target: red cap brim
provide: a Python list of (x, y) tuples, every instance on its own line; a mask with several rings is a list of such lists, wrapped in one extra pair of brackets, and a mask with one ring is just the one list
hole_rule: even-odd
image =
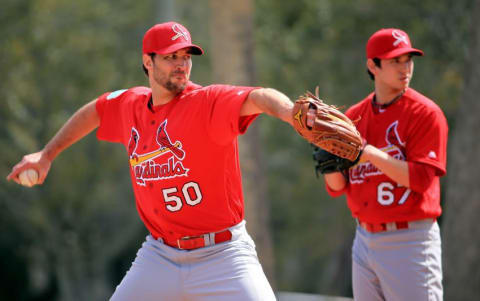
[(189, 43), (177, 43), (168, 47), (155, 51), (155, 53), (163, 55), (169, 54), (185, 48), (191, 48), (191, 54), (196, 55), (202, 55), (204, 52), (202, 48), (197, 45)]
[(386, 53), (381, 55), (377, 55), (376, 57), (380, 59), (389, 59), (394, 58), (400, 56), (404, 54), (411, 53), (414, 55), (423, 56), (424, 54), (425, 53), (421, 50), (413, 48), (403, 47), (405, 48), (398, 48)]

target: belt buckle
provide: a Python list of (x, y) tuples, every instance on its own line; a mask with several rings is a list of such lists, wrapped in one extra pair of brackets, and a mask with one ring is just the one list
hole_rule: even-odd
[(182, 238), (178, 239), (177, 240), (177, 245), (178, 249), (183, 250), (183, 249), (180, 244), (180, 241)]
[[(390, 223), (385, 223), (385, 231), (395, 231), (401, 229), (401, 224), (400, 224), (396, 222), (388, 222)], [(407, 227), (408, 229), (408, 226)]]
[(367, 231), (367, 232), (374, 233), (389, 231), (388, 223), (380, 223), (378, 224), (365, 222), (358, 220), (359, 225)]

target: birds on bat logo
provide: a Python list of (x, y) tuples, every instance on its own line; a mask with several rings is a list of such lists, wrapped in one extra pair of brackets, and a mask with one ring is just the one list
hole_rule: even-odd
[(187, 41), (188, 43), (190, 40), (190, 38), (188, 32), (184, 27), (179, 24), (175, 23), (175, 24), (171, 26), (172, 30), (175, 34), (171, 39), (172, 41), (177, 39), (181, 37)]
[[(398, 131), (399, 122), (396, 120), (387, 127), (385, 134), (385, 140), (386, 146), (379, 148), (384, 152), (388, 154), (396, 159), (404, 161), (406, 160), (405, 151), (405, 142), (402, 140)], [(361, 162), (350, 169), (350, 183), (363, 183), (364, 179), (370, 176), (380, 175), (384, 173), (375, 166), (368, 161), (366, 162)]]
[[(141, 154), (138, 149), (141, 137), (139, 131), (134, 127), (131, 128), (130, 138), (127, 147), (131, 167), (135, 176), (137, 184), (145, 186), (146, 181), (153, 181), (171, 178), (181, 176), (187, 176), (189, 169), (184, 167), (182, 161), (186, 156), (185, 152), (182, 148), (182, 143), (179, 141), (172, 142), (167, 131), (167, 125), (168, 121), (164, 120), (157, 129), (155, 137), (155, 141), (158, 147), (149, 152)], [(169, 156), (165, 162), (161, 163), (157, 162), (159, 157)]]

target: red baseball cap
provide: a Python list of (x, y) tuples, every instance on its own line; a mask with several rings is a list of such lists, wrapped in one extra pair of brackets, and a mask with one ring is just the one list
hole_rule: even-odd
[(408, 53), (410, 53), (421, 56), (424, 54), (422, 50), (416, 49), (412, 47), (409, 37), (403, 30), (392, 28), (385, 29), (381, 29), (373, 34), (369, 39), (367, 43), (366, 50), (367, 58), (371, 59), (375, 58), (384, 59), (388, 59), (392, 58)]
[(165, 23), (157, 24), (150, 28), (145, 34), (143, 40), (143, 54), (156, 53), (164, 55), (171, 53), (184, 48), (191, 48), (192, 54), (199, 55), (203, 54), (203, 49), (197, 45), (192, 44), (189, 31), (181, 24), (174, 22), (167, 22)]

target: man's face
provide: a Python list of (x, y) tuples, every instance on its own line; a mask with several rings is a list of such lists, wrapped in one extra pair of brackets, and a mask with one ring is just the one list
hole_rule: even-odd
[(374, 73), (376, 82), (386, 86), (392, 89), (399, 90), (403, 90), (408, 88), (411, 79), (413, 75), (414, 65), (412, 58), (412, 54), (406, 54), (390, 59), (381, 60), (381, 67), (375, 66)]
[(152, 68), (148, 68), (152, 75), (155, 82), (162, 87), (175, 94), (177, 94), (183, 91), (189, 79), (192, 66), (191, 53), (190, 47), (165, 55), (157, 54), (154, 58), (152, 64)]

